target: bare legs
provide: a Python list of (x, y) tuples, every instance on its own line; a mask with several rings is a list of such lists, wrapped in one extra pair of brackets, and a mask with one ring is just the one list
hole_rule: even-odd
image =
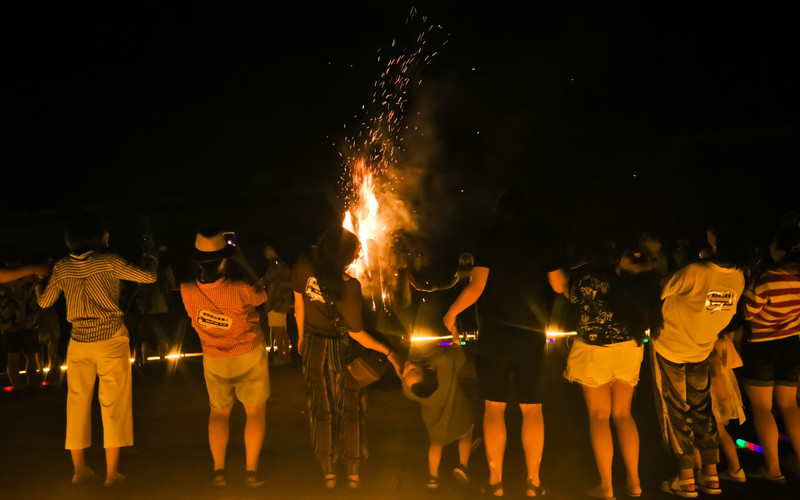
[(244, 435), (246, 454), (246, 469), (249, 471), (257, 471), (265, 433), (266, 422), (265, 417), (266, 402), (253, 406), (245, 406), (246, 419)]
[(471, 427), (459, 440), (458, 444), (459, 464), (467, 468), (469, 460), (472, 444), (473, 431)]
[(231, 408), (225, 409), (216, 409), (212, 408), (210, 413), (209, 422), (209, 443), (214, 464), (214, 470), (218, 470), (225, 469), (225, 465), (226, 451), (229, 438), (229, 424)]
[(610, 418), (613, 417), (627, 473), (627, 488), (630, 493), (641, 493), (640, 481), (638, 472), (639, 444), (638, 430), (630, 410), (634, 386), (624, 383), (618, 383), (592, 387), (582, 386), (589, 416), (591, 442), (601, 482), (595, 489), (607, 497), (613, 497), (612, 468), (614, 445), (610, 425)]
[[(485, 407), (483, 425), (484, 431), (484, 442), (489, 469), (489, 484), (494, 485), (502, 482), (503, 461), (507, 437), (506, 432), (505, 413), (506, 403), (490, 401), (486, 400)], [(498, 496), (503, 496), (503, 490), (499, 489), (494, 493)]]
[(438, 477), (438, 474), (442, 451), (443, 446), (441, 445), (430, 444), (429, 449), (428, 455), (429, 471), (429, 475), (433, 477)]
[[(490, 476), (489, 481), (492, 486), (502, 482), (503, 462), (507, 438), (505, 418), (506, 403), (490, 401), (485, 401), (484, 424), (484, 440)], [(522, 419), (521, 438), (525, 455), (528, 477), (534, 486), (540, 486), (539, 472), (544, 442), (544, 424), (541, 404), (521, 404)], [(503, 495), (503, 489), (499, 489), (494, 492), (498, 496)]]
[[(266, 422), (265, 417), (266, 402), (261, 404), (252, 406), (245, 406), (246, 418), (244, 433), (246, 456), (246, 467), (248, 471), (257, 471), (265, 433)], [(225, 469), (226, 450), (229, 439), (229, 422), (232, 408), (222, 410), (211, 408), (209, 420), (209, 443), (214, 464), (214, 470)]]
[(797, 388), (779, 385), (766, 387), (760, 386), (746, 385), (745, 389), (753, 409), (754, 425), (762, 447), (768, 477), (777, 477), (782, 475), (778, 455), (778, 448), (779, 432), (772, 410), (773, 395), (782, 414), (789, 438), (796, 454), (800, 455), (800, 410), (797, 405)]
[(727, 431), (726, 426), (727, 422), (717, 422), (717, 424), (719, 435), (720, 448), (727, 460), (727, 468), (730, 473), (733, 474), (737, 473), (741, 468), (735, 443), (733, 439)]
[(521, 404), (522, 419), (521, 436), (526, 463), (528, 478), (534, 486), (540, 486), (540, 481), (539, 474), (544, 442), (544, 424), (541, 404)]
[[(458, 445), (459, 463), (466, 468), (468, 465), (472, 443), (472, 427), (464, 435), (459, 438)], [(428, 455), (429, 472), (430, 476), (438, 477), (439, 468), (442, 454), (443, 446), (430, 443)]]

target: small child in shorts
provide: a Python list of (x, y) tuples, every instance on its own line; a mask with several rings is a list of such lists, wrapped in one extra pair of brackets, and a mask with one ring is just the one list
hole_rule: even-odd
[(404, 394), (410, 399), (420, 404), (422, 418), (430, 439), (428, 458), (429, 471), (428, 488), (437, 488), (439, 484), (439, 468), (443, 446), (458, 440), (459, 465), (454, 468), (453, 475), (463, 485), (469, 485), (468, 464), (472, 442), (474, 418), (458, 379), (458, 372), (466, 361), (466, 357), (459, 343), (454, 343), (450, 346), (437, 348), (432, 355), (425, 359), (406, 362), (400, 375)]

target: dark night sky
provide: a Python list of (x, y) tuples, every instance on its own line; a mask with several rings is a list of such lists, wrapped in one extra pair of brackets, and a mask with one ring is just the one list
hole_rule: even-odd
[[(774, 224), (775, 215), (797, 206), (800, 176), (797, 172), (797, 37), (790, 13), (780, 6), (641, 2), (622, 7), (569, 1), (565, 2), (526, 2), (529, 12), (522, 12), (518, 2), (416, 2), (418, 11), (449, 34), (448, 43), (422, 74), (423, 84), (410, 98), (429, 132), (427, 139), (408, 142), (420, 150), (426, 178), (421, 198), (439, 200), (419, 212), (440, 215), (439, 229), (508, 184), (524, 185), (534, 195), (543, 217), (579, 233), (588, 228), (620, 226), (683, 231), (718, 211), (740, 214), (745, 224)], [(415, 33), (405, 21), (411, 2), (350, 1), (273, 6), (271, 2), (109, 2), (101, 3), (8, 1), (0, 6), (2, 41), (2, 113), (4, 188), (1, 211), (5, 235), (39, 223), (66, 207), (92, 204), (127, 216), (230, 211), (244, 227), (262, 227), (257, 237), (272, 238), (300, 227), (312, 232), (335, 206), (343, 127), (369, 98), (372, 84), (384, 66), (376, 61), (376, 51)]]

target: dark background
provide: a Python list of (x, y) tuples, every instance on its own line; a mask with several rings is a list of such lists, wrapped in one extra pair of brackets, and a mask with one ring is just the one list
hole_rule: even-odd
[(417, 176), (415, 207), (421, 222), (417, 240), (453, 265), (463, 238), (486, 217), (500, 191), (513, 184), (529, 191), (541, 222), (560, 230), (563, 240), (582, 242), (652, 230), (661, 233), (667, 248), (681, 235), (701, 246), (704, 226), (711, 216), (733, 215), (759, 243), (773, 230), (781, 215), (798, 207), (797, 127), (797, 34), (788, 7), (770, 4), (652, 2), (606, 5), (600, 2), (416, 2), (416, 24), (406, 22), (412, 3), (368, 1), (274, 3), (270, 2), (6, 2), (0, 6), (2, 45), (2, 160), (4, 176), (0, 213), (3, 243), (26, 247), (30, 259), (63, 254), (61, 220), (74, 207), (97, 207), (109, 214), (112, 246), (133, 254), (146, 217), (160, 241), (180, 250), (191, 247), (197, 221), (221, 218), (253, 252), (270, 241), (290, 260), (342, 211), (340, 154), (347, 130), (358, 129), (357, 115), (385, 64), (376, 60), (377, 51), (415, 39), (423, 14), (427, 24), (440, 25), (447, 43), (421, 73), (422, 85), (413, 89), (406, 115), (425, 132), (408, 135), (406, 160)]

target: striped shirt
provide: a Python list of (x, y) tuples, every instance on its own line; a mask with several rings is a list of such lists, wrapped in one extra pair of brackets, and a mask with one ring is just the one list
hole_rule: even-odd
[(762, 273), (746, 291), (743, 296), (746, 317), (750, 323), (752, 334), (751, 340), (755, 342), (780, 339), (800, 334), (800, 275), (791, 272), (776, 265)]
[(156, 273), (157, 259), (150, 257), (152, 269), (144, 269), (131, 264), (117, 254), (97, 252), (93, 250), (79, 255), (71, 254), (57, 261), (47, 285), (43, 291), (37, 287), (37, 297), (40, 307), (45, 308), (52, 306), (63, 291), (66, 300), (67, 308), (67, 320), (72, 324), (71, 335), (72, 339), (79, 342), (95, 342), (111, 339), (123, 326), (123, 312), (119, 306), (121, 280), (143, 283), (154, 283), (158, 277)]
[(204, 355), (216, 358), (232, 357), (249, 353), (264, 342), (264, 334), (260, 324), (260, 315), (256, 308), (266, 302), (267, 296), (263, 289), (257, 292), (253, 286), (243, 282), (229, 281), (224, 278), (212, 283), (181, 283), (181, 294), (185, 308), (200, 339)]

